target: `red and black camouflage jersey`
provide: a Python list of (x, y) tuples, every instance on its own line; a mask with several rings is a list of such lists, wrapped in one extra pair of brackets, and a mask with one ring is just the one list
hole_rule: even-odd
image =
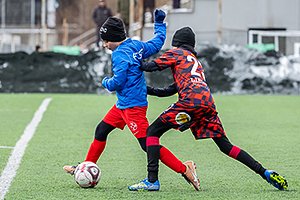
[(155, 60), (155, 62), (161, 70), (165, 69), (169, 67), (171, 68), (174, 80), (175, 81), (179, 97), (179, 102), (189, 107), (207, 106), (215, 108), (214, 101), (209, 88), (205, 80), (204, 71), (202, 66), (194, 54), (189, 51), (179, 48), (175, 48), (166, 52), (161, 56)]

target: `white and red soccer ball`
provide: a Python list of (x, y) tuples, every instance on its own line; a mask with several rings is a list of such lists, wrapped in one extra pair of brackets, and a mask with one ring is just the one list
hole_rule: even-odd
[(95, 163), (86, 161), (79, 164), (76, 168), (74, 173), (74, 177), (75, 181), (80, 187), (85, 188), (92, 188), (96, 186), (100, 180), (101, 175), (101, 171), (100, 169)]

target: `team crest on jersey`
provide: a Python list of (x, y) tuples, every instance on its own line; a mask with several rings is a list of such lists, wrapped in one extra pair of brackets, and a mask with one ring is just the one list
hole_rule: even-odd
[(191, 118), (187, 113), (183, 112), (180, 112), (176, 115), (175, 120), (179, 125), (181, 125), (190, 121), (191, 119)]
[(143, 50), (142, 48), (139, 52), (133, 53), (133, 58), (136, 60), (141, 60), (142, 58), (142, 54)]

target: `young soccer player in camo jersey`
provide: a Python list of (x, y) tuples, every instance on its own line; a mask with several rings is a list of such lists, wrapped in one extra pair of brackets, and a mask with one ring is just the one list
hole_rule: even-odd
[[(112, 69), (114, 74), (112, 78), (105, 77), (102, 81), (102, 86), (111, 91), (116, 91), (118, 101), (108, 112), (102, 121), (98, 125), (95, 131), (95, 136), (86, 156), (85, 161), (89, 161), (96, 163), (104, 150), (109, 133), (116, 128), (123, 129), (126, 124), (137, 139), (142, 149), (146, 152), (146, 131), (149, 125), (146, 117), (147, 105), (147, 87), (143, 72), (140, 70), (141, 60), (147, 58), (156, 53), (160, 50), (164, 43), (166, 35), (166, 26), (163, 22), (167, 15), (161, 10), (156, 10), (154, 14), (155, 18), (154, 28), (155, 37), (147, 42), (143, 42), (126, 38), (123, 20), (113, 17), (108, 18), (100, 30), (100, 35), (103, 41), (103, 46), (113, 51), (112, 54)], [(186, 179), (190, 179), (194, 178), (188, 164), (180, 162), (167, 148), (160, 148), (160, 158), (162, 162), (175, 171), (180, 171)], [(66, 165), (63, 169), (70, 174), (74, 174), (76, 166), (72, 166)]]
[[(163, 70), (169, 67), (171, 68), (174, 80), (174, 83), (167, 88), (156, 88), (148, 87), (148, 94), (161, 97), (168, 96), (178, 93), (178, 101), (173, 104), (158, 117), (149, 127), (147, 131), (147, 137), (146, 141), (147, 145), (148, 168), (148, 174), (147, 178), (138, 183), (128, 187), (130, 191), (143, 190), (154, 190), (156, 191), (160, 189), (160, 184), (158, 178), (158, 174), (160, 151), (161, 146), (159, 140), (164, 133), (173, 128), (183, 131), (189, 128), (196, 139), (212, 138), (221, 151), (225, 154), (243, 163), (272, 185), (280, 190), (284, 190), (288, 188), (287, 180), (274, 171), (265, 169), (262, 165), (249, 155), (247, 152), (232, 144), (227, 137), (217, 113), (215, 104), (209, 88), (206, 82), (203, 69), (196, 57), (197, 54), (194, 49), (195, 45), (195, 35), (190, 27), (184, 27), (175, 32), (172, 41), (172, 45), (174, 48), (168, 51), (152, 62), (144, 63), (141, 67), (142, 70), (149, 71)], [(194, 174), (194, 179), (190, 182), (196, 190), (199, 190), (199, 181), (195, 169), (195, 164), (191, 161)]]

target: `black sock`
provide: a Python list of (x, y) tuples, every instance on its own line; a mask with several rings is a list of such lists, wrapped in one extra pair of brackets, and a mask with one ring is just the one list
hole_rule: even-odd
[(252, 157), (246, 152), (245, 151), (241, 149), (241, 150), (236, 159), (244, 164), (261, 176), (261, 177), (265, 179), (265, 177), (264, 173), (266, 170), (263, 166)]
[(220, 138), (215, 138), (213, 139), (214, 141), (222, 152), (227, 155), (239, 161), (247, 166), (258, 174), (263, 178), (265, 179), (266, 178), (264, 174), (264, 173), (266, 170), (263, 166), (252, 157), (246, 152), (238, 147), (233, 145), (232, 144), (226, 136), (224, 136)]
[(158, 173), (159, 165), (160, 149), (160, 145), (151, 145), (153, 146), (148, 146), (147, 149), (148, 166), (148, 181), (152, 183), (153, 183), (158, 180)]

